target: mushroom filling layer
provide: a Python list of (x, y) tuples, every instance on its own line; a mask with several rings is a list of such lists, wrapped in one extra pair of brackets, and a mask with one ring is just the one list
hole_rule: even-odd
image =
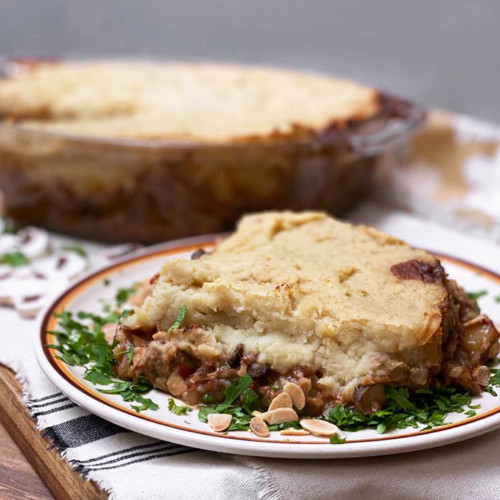
[[(259, 363), (254, 355), (245, 352), (243, 344), (238, 344), (222, 356), (210, 347), (207, 333), (198, 325), (166, 331), (153, 331), (129, 330), (120, 324), (116, 336), (116, 358), (115, 373), (122, 379), (135, 380), (142, 376), (155, 387), (182, 399), (186, 404), (217, 403), (224, 401), (224, 393), (231, 382), (245, 374), (252, 376), (254, 389), (259, 396), (262, 407), (267, 408), (272, 400), (279, 394), (286, 383), (293, 382), (300, 386), (307, 398), (302, 414), (312, 416), (320, 415), (328, 408), (340, 403), (351, 404), (364, 414), (383, 408), (386, 400), (384, 385), (414, 389), (439, 385), (458, 387), (477, 395), (489, 382), (489, 370), (484, 364), (498, 354), (498, 332), (489, 318), (480, 314), (476, 303), (451, 279), (446, 283), (451, 299), (445, 320), (440, 369), (428, 369), (426, 378), (419, 381), (403, 362), (396, 366), (368, 377), (359, 386), (345, 388), (336, 393), (319, 382), (323, 374), (309, 367), (298, 365), (284, 372), (280, 372), (263, 363)], [(131, 349), (133, 353), (132, 357), (126, 355)]]

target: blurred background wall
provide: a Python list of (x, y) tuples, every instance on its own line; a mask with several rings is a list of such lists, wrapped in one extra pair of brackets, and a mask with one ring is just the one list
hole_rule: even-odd
[(0, 0), (0, 54), (14, 56), (88, 55), (101, 54), (111, 56), (135, 55), (185, 59), (200, 59), (275, 64), (346, 76), (434, 105), (500, 122), (500, 100), (498, 96), (500, 80), (500, 2), (492, 0), (261, 0), (188, 0), (171, 2), (164, 0)]

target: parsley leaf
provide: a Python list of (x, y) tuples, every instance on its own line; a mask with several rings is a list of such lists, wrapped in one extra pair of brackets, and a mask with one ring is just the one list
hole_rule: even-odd
[(179, 328), (181, 324), (184, 319), (186, 312), (186, 306), (181, 306), (179, 309), (177, 317), (173, 324), (170, 327), (167, 331), (169, 333)]
[(131, 295), (136, 292), (136, 288), (120, 288), (117, 292), (115, 296), (115, 299), (118, 307), (120, 307), (127, 301), (130, 296)]
[(15, 235), (18, 233), (19, 229), (9, 223), (5, 221), (5, 225), (2, 232), (4, 234), (10, 234)]
[(119, 316), (118, 319), (121, 319), (127, 317), (132, 314), (133, 311), (132, 310), (124, 309)]
[(484, 390), (495, 396), (497, 395), (493, 388), (494, 387), (500, 387), (500, 369), (496, 368), (490, 368), (490, 374), (489, 384)]
[(207, 393), (202, 396), (202, 400), (205, 404), (209, 405), (216, 402), (215, 398), (209, 394)]
[(81, 245), (73, 244), (75, 245), (67, 245), (62, 247), (61, 250), (76, 253), (83, 257), (87, 257), (87, 252), (85, 248)]
[(126, 355), (126, 362), (129, 367), (132, 363), (134, 351), (134, 345), (130, 342), (127, 347), (127, 349), (125, 349), (118, 351), (114, 351), (112, 356), (116, 359), (124, 355)]
[(346, 438), (342, 438), (337, 435), (338, 434), (333, 434), (330, 438), (330, 443), (333, 444), (343, 444), (346, 442)]
[(134, 346), (132, 343), (130, 343), (127, 349), (126, 354), (126, 361), (128, 366), (130, 366), (132, 362), (133, 358), (133, 354)]
[(27, 265), (29, 263), (29, 259), (20, 251), (14, 251), (16, 252), (5, 253), (0, 256), (0, 264), (6, 264), (12, 267), (19, 267)]
[(260, 400), (258, 394), (252, 389), (248, 388), (242, 393), (243, 403), (243, 407), (250, 415), (254, 411), (261, 409)]
[(496, 397), (498, 395), (496, 391), (495, 391), (491, 385), (490, 385), (486, 387), (485, 386), (484, 391)]
[(479, 298), (484, 296), (488, 294), (489, 293), (485, 290), (480, 290), (482, 291), (472, 292), (468, 292), (467, 294), (470, 299), (475, 300), (479, 299)]
[(494, 302), (500, 303), (500, 295), (496, 295), (498, 296), (495, 296), (494, 300), (496, 301)]
[(385, 389), (386, 394), (390, 400), (394, 401), (398, 406), (404, 410), (411, 411), (416, 411), (416, 407), (409, 399), (409, 393), (408, 389), (404, 388), (400, 389), (395, 389), (387, 385)]
[(253, 381), (250, 375), (246, 374), (232, 382), (230, 386), (226, 388), (225, 393), (225, 399), (224, 403), (219, 406), (229, 406), (240, 396), (246, 391), (248, 390), (253, 383)]
[(137, 394), (135, 395), (134, 396), (134, 401), (140, 403), (140, 405), (131, 405), (131, 406), (135, 411), (140, 412), (146, 410), (150, 410), (154, 411), (158, 410), (159, 406), (150, 399)]
[(145, 410), (158, 410), (158, 405), (148, 398), (145, 398), (142, 394), (150, 391), (152, 387), (147, 381), (139, 379), (137, 382), (125, 381), (113, 381), (113, 387), (109, 389), (99, 389), (99, 392), (106, 394), (113, 394), (120, 395), (124, 401), (141, 403), (138, 405), (130, 405), (134, 410), (138, 412)]
[(168, 409), (176, 415), (182, 415), (187, 413), (191, 411), (191, 407), (185, 406), (176, 405), (174, 400), (173, 398), (169, 398), (168, 403)]
[(108, 385), (112, 383), (112, 378), (106, 374), (100, 369), (95, 366), (91, 366), (85, 373), (84, 379), (89, 381), (95, 384), (104, 385)]

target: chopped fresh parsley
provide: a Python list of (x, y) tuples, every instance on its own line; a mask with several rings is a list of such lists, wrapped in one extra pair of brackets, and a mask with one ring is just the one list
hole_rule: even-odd
[(131, 315), (133, 311), (132, 310), (124, 309), (119, 316), (118, 320), (119, 319), (121, 319)]
[(63, 246), (60, 250), (76, 253), (83, 257), (87, 257), (87, 252), (85, 248), (81, 245), (73, 244), (75, 245), (71, 245)]
[(119, 358), (124, 355), (126, 355), (126, 361), (128, 366), (130, 366), (132, 362), (133, 358), (133, 354), (134, 346), (132, 343), (129, 343), (128, 348), (120, 351), (113, 351), (113, 356), (115, 359)]
[(110, 307), (103, 307), (104, 315), (99, 315), (82, 311), (77, 312), (77, 318), (81, 320), (91, 320), (95, 330), (102, 328), (105, 324), (112, 323), (117, 323), (121, 316), (118, 312)]
[(494, 297), (495, 302), (500, 303), (500, 294), (499, 295), (495, 296), (495, 299)]
[(29, 263), (29, 259), (20, 251), (14, 251), (16, 252), (5, 253), (0, 256), (0, 263), (8, 265), (12, 267), (19, 267), (27, 265)]
[(173, 398), (169, 398), (168, 403), (168, 409), (176, 415), (182, 415), (187, 413), (191, 411), (191, 407), (185, 406), (176, 405), (174, 400)]
[(484, 391), (496, 397), (498, 395), (496, 391), (495, 391), (491, 385), (490, 385), (486, 387), (485, 386)]
[[(250, 429), (250, 422), (253, 417), (252, 412), (261, 409), (258, 395), (251, 388), (253, 381), (250, 375), (246, 374), (241, 377), (233, 381), (230, 386), (225, 389), (225, 401), (217, 405), (200, 405), (198, 416), (199, 420), (204, 423), (208, 422), (208, 415), (212, 413), (221, 413), (230, 414), (233, 418), (227, 431), (245, 431)], [(297, 421), (267, 426), (271, 431), (287, 429), (288, 428), (301, 428), (299, 422)]]
[(473, 292), (468, 292), (467, 294), (470, 299), (475, 300), (476, 300), (488, 294), (489, 293), (485, 290), (479, 290), (481, 291)]
[(229, 406), (247, 390), (254, 383), (250, 375), (246, 374), (241, 377), (237, 379), (228, 387), (226, 389), (224, 393), (225, 395), (225, 399), (224, 403), (219, 406)]
[(186, 313), (186, 306), (181, 306), (178, 311), (178, 313), (176, 319), (172, 325), (171, 325), (167, 331), (169, 333), (179, 328), (181, 325)]
[(490, 366), (490, 376), (489, 385), (483, 389), (485, 390), (483, 391), (487, 392), (496, 397), (497, 393), (494, 389), (494, 387), (500, 387), (500, 368), (491, 368)]
[(205, 404), (211, 404), (216, 402), (214, 397), (207, 393), (203, 395), (202, 400)]
[[(159, 408), (157, 404), (155, 403), (150, 399), (137, 394), (136, 393), (133, 397), (133, 401), (140, 403), (140, 405), (131, 405), (131, 408), (135, 410), (136, 412), (140, 412), (146, 410), (150, 410), (155, 411)], [(126, 402), (128, 400), (124, 398), (123, 394), (122, 393), (121, 395)]]
[(136, 288), (119, 288), (115, 296), (115, 299), (118, 307), (120, 307), (125, 303), (126, 303), (130, 296), (131, 295), (136, 292)]
[(95, 366), (91, 366), (86, 372), (84, 378), (94, 384), (107, 385), (111, 384), (113, 380), (112, 377), (104, 373), (101, 369)]
[(5, 221), (5, 225), (2, 232), (4, 234), (10, 234), (15, 235), (18, 233), (19, 229), (9, 223)]
[(437, 387), (433, 389), (421, 389), (412, 394), (405, 388), (397, 388), (386, 387), (386, 394), (389, 402), (385, 408), (367, 415), (345, 405), (338, 405), (327, 411), (323, 418), (346, 431), (356, 431), (368, 428), (374, 428), (381, 434), (396, 429), (403, 429), (409, 427), (417, 428), (420, 423), (427, 429), (445, 424), (446, 415), (452, 412), (463, 413), (466, 407), (471, 408), (471, 394), (461, 392), (454, 388)]
[(256, 411), (261, 409), (260, 400), (258, 395), (253, 389), (249, 388), (242, 393), (243, 404), (242, 404), (244, 409), (249, 413)]
[(497, 387), (500, 387), (500, 369), (496, 368), (490, 368), (491, 376), (490, 375), (489, 385)]
[(133, 358), (133, 353), (134, 347), (132, 343), (130, 343), (127, 349), (126, 354), (126, 361), (128, 366), (130, 366), (132, 362)]
[(343, 444), (346, 442), (346, 438), (342, 438), (335, 434), (333, 434), (330, 438), (330, 443), (333, 444)]
[(134, 382), (128, 381), (112, 381), (113, 387), (110, 389), (99, 389), (99, 392), (106, 394), (116, 394), (121, 396), (124, 401), (129, 402), (135, 402), (140, 404), (138, 405), (130, 405), (134, 410), (138, 412), (146, 410), (151, 410), (155, 411), (158, 409), (158, 405), (148, 398), (145, 398), (142, 394), (149, 392), (152, 387), (148, 382), (140, 378), (139, 380)]
[(106, 324), (118, 322), (120, 315), (109, 306), (105, 306), (103, 315), (81, 311), (75, 315), (67, 310), (54, 314), (58, 318), (57, 331), (50, 331), (58, 340), (57, 344), (48, 346), (59, 351), (58, 357), (68, 365), (85, 367), (85, 373), (84, 378), (93, 384), (105, 386), (104, 388), (98, 388), (99, 392), (106, 394), (115, 394), (121, 396), (124, 401), (132, 403), (131, 407), (138, 412), (146, 410), (158, 410), (158, 405), (143, 395), (151, 390), (151, 384), (142, 378), (136, 381), (124, 381), (114, 377), (113, 366), (116, 362), (116, 356), (126, 354), (127, 358), (127, 363), (131, 363), (134, 349), (132, 344), (124, 351), (117, 353), (113, 352), (115, 345), (109, 345), (101, 328)]

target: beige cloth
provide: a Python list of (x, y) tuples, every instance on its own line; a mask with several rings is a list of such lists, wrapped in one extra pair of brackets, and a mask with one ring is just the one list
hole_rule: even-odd
[(428, 115), (427, 124), (414, 139), (411, 146), (411, 160), (403, 165), (397, 156), (389, 155), (378, 173), (378, 181), (375, 194), (380, 199), (391, 206), (426, 217), (455, 228), (490, 238), (500, 243), (500, 127), (463, 116), (450, 114), (440, 111), (431, 111)]
[(366, 500), (469, 499), (491, 500), (500, 498), (500, 485), (497, 460), (500, 456), (500, 431), (463, 443), (426, 451), (388, 457), (306, 462), (297, 459), (292, 461), (258, 460), (269, 477), (270, 490), (275, 494), (259, 497), (273, 500), (306, 499)]

